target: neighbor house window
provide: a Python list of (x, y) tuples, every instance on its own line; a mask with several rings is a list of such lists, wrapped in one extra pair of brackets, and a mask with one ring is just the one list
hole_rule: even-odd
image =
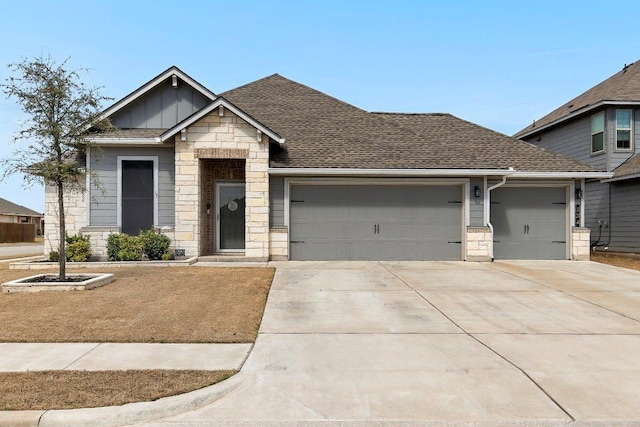
[(596, 114), (591, 117), (591, 153), (598, 153), (604, 151), (604, 112)]
[(616, 109), (616, 150), (631, 150), (632, 146), (632, 110), (628, 109)]

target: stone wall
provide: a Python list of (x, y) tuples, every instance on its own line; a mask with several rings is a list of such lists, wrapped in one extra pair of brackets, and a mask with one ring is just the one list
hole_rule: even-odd
[[(59, 239), (59, 225), (57, 189), (55, 187), (47, 185), (45, 188), (45, 224), (44, 247), (44, 255), (48, 258), (50, 251), (58, 251)], [(81, 231), (81, 229), (87, 225), (87, 205), (85, 195), (82, 190), (66, 190), (64, 198), (66, 231), (67, 235), (74, 235)]]
[(285, 227), (279, 227), (277, 228), (271, 228), (269, 237), (269, 247), (270, 259), (278, 261), (288, 260), (288, 229)]
[(572, 260), (579, 261), (590, 261), (590, 229), (586, 228), (578, 227), (572, 227), (572, 243), (571, 250)]
[(465, 259), (468, 261), (491, 261), (492, 235), (491, 230), (487, 227), (467, 227), (466, 236), (466, 255)]
[(176, 224), (175, 229), (176, 248), (185, 248), (187, 257), (200, 255), (203, 251), (200, 245), (201, 223), (206, 220), (202, 218), (201, 175), (200, 159), (220, 158), (216, 156), (238, 159), (245, 157), (246, 220), (245, 237), (245, 257), (257, 259), (269, 259), (269, 193), (268, 178), (269, 146), (268, 137), (263, 134), (258, 142), (257, 129), (226, 109), (221, 117), (218, 109), (188, 128), (186, 134), (186, 141), (182, 141), (179, 134), (175, 140), (175, 187)]

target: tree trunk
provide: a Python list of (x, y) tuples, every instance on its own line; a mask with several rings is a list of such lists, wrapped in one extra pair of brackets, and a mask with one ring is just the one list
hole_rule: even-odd
[(57, 185), (58, 205), (59, 217), (59, 245), (58, 249), (59, 261), (58, 259), (59, 267), (59, 281), (66, 281), (66, 239), (65, 214), (64, 209), (63, 186), (63, 182), (58, 182)]

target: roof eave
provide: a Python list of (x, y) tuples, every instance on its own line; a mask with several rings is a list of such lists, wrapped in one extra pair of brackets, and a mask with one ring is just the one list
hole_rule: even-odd
[(611, 179), (605, 179), (601, 181), (607, 183), (611, 182), (614, 182), (639, 178), (640, 178), (640, 172), (637, 173), (624, 175), (616, 177), (615, 176), (610, 178)]
[(159, 137), (139, 138), (106, 138), (103, 137), (99, 138), (86, 138), (92, 145), (99, 146), (131, 145), (146, 145), (153, 146), (162, 145), (165, 143)]
[(551, 172), (529, 171), (515, 171), (512, 176), (514, 178), (525, 178), (532, 179), (530, 178), (543, 179), (569, 179), (574, 178), (585, 179), (589, 178), (600, 179), (604, 179), (611, 178), (614, 174), (613, 172), (591, 171), (577, 171), (573, 172), (569, 171)]
[(272, 167), (267, 170), (270, 175), (283, 176), (403, 176), (407, 177), (428, 176), (437, 176), (441, 177), (446, 176), (452, 177), (469, 176), (508, 176), (514, 173), (513, 168), (505, 169), (378, 169), (336, 168), (284, 168)]
[(640, 101), (601, 101), (595, 104), (592, 104), (577, 110), (561, 118), (534, 129), (528, 131), (520, 135), (513, 137), (521, 139), (532, 136), (542, 131), (556, 126), (564, 122), (604, 106), (611, 105), (640, 105)]

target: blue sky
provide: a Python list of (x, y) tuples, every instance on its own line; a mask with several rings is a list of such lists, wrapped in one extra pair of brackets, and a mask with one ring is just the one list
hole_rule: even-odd
[[(446, 112), (507, 134), (513, 134), (531, 122), (620, 70), (624, 64), (640, 60), (640, 2), (628, 2), (612, 7), (601, 1), (408, 1), (345, 0), (299, 1), (87, 1), (24, 1), (4, 2), (0, 22), (0, 80), (5, 81), (9, 71), (4, 65), (40, 55), (50, 55), (60, 61), (70, 57), (70, 66), (90, 68), (83, 80), (90, 85), (103, 87), (102, 93), (117, 100), (174, 64), (216, 93), (277, 73), (370, 111), (425, 112)], [(0, 99), (0, 158), (10, 156), (19, 146), (10, 143), (21, 117), (18, 107), (2, 95)], [(0, 196), (39, 211), (45, 210), (43, 188), (23, 189), (21, 176), (0, 184)]]

